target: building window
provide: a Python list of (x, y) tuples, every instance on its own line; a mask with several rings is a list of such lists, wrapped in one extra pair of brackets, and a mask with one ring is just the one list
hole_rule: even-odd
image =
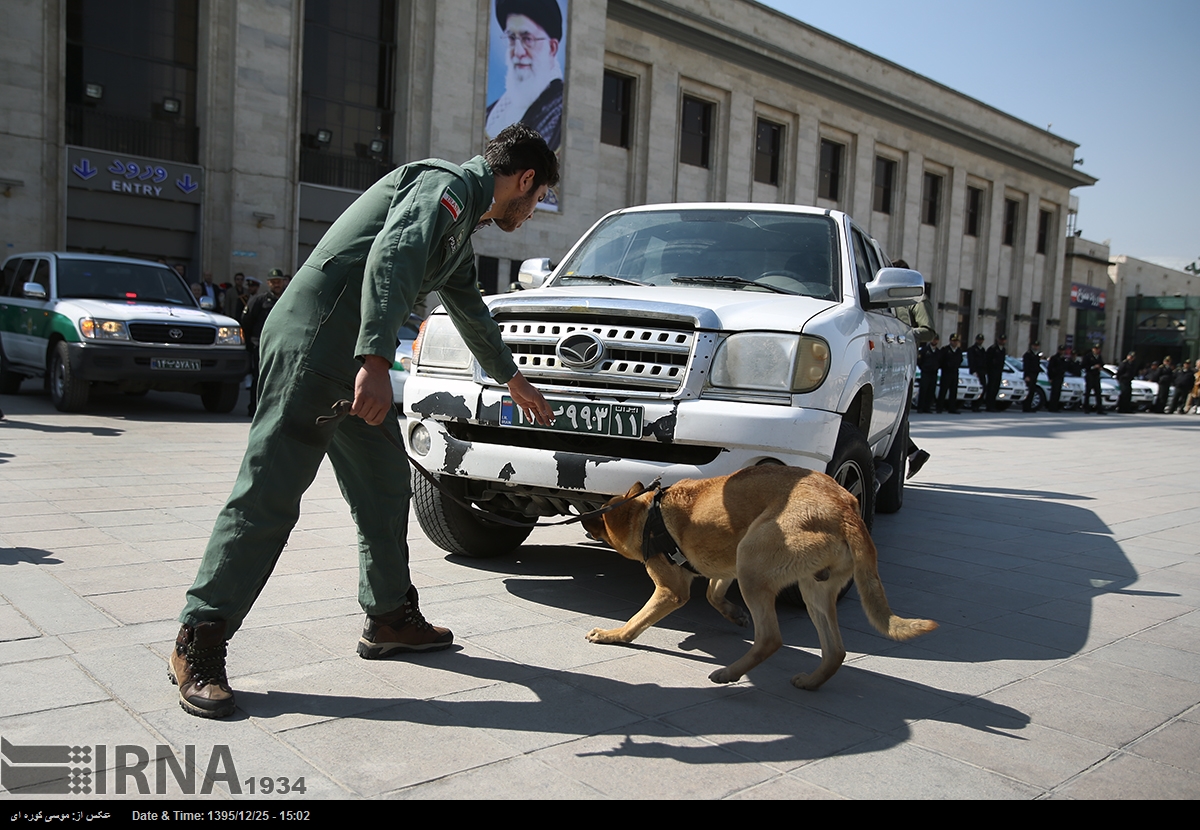
[(995, 326), (995, 337), (997, 340), (1002, 336), (1007, 337), (1008, 307), (1008, 302), (1009, 298), (1005, 296), (998, 296), (998, 303), (997, 316)]
[(845, 146), (826, 139), (821, 139), (820, 146), (818, 192), (818, 197), (838, 202), (840, 193), (842, 162)]
[(897, 165), (894, 160), (878, 157), (876, 158), (875, 173), (874, 198), (873, 208), (877, 213), (892, 214), (893, 194)]
[(118, 5), (96, 0), (67, 0), (65, 7), (65, 139), (67, 144), (194, 164), (199, 161), (197, 119), (199, 0), (132, 0)]
[(624, 148), (630, 147), (630, 133), (634, 79), (605, 71), (603, 85), (601, 142), (613, 146)]
[(391, 168), (396, 24), (395, 0), (374, 0), (358, 3), (342, 3), (331, 0), (306, 0), (304, 7), (304, 34), (301, 103), (300, 181), (364, 191)]
[(754, 176), (756, 182), (775, 186), (779, 185), (780, 158), (782, 150), (784, 126), (762, 119), (757, 120), (757, 131)]
[(1052, 215), (1050, 211), (1040, 210), (1039, 214), (1037, 247), (1036, 251), (1039, 255), (1047, 253)]
[(685, 96), (683, 102), (680, 155), (681, 163), (707, 168), (710, 166), (710, 153), (713, 104)]
[(1032, 302), (1029, 338), (1030, 345), (1040, 341), (1041, 307), (1041, 302)]
[(922, 205), (922, 224), (937, 226), (939, 217), (941, 197), (942, 177), (926, 172), (924, 178)]
[(1011, 246), (1015, 244), (1019, 215), (1019, 202), (1011, 199), (1005, 199), (1005, 209), (1003, 239), (1003, 244), (1007, 246)]
[(979, 236), (983, 205), (983, 197), (984, 193), (982, 189), (968, 186), (967, 193), (965, 235), (975, 237)]
[(970, 328), (972, 312), (973, 294), (972, 290), (960, 289), (959, 294), (959, 305), (956, 330), (963, 348), (970, 344)]

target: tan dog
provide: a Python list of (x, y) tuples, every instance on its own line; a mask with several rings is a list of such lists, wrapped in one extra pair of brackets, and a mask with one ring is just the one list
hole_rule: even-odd
[[(795, 467), (759, 466), (720, 478), (679, 481), (661, 494), (661, 513), (668, 531), (693, 567), (709, 580), (707, 599), (725, 618), (743, 627), (747, 621), (744, 611), (724, 597), (735, 578), (754, 622), (755, 638), (752, 647), (741, 659), (709, 676), (716, 683), (733, 683), (776, 651), (782, 643), (775, 607), (777, 593), (797, 583), (819, 635), (823, 659), (814, 674), (793, 676), (794, 686), (814, 691), (835, 673), (846, 657), (837, 622), (836, 601), (841, 590), (853, 576), (869, 621), (879, 632), (895, 640), (907, 640), (937, 628), (932, 620), (902, 619), (892, 614), (877, 572), (877, 551), (859, 514), (857, 500), (826, 475)], [(645, 566), (656, 587), (650, 601), (620, 629), (593, 629), (586, 638), (595, 643), (628, 643), (688, 600), (694, 574), (660, 554), (645, 560)], [(584, 528), (628, 558), (642, 562), (643, 533), (655, 495), (646, 492), (605, 514), (583, 521)], [(639, 482), (628, 491), (626, 499), (643, 488)]]

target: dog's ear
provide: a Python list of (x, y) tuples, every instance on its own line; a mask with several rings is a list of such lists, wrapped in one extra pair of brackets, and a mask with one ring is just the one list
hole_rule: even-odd
[(635, 495), (644, 490), (644, 485), (640, 481), (632, 485), (625, 495), (626, 498), (631, 498)]

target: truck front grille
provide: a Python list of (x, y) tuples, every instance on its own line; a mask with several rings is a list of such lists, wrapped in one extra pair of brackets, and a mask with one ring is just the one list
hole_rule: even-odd
[(196, 345), (212, 345), (215, 341), (216, 333), (214, 327), (206, 326), (148, 323), (130, 323), (128, 329), (133, 341), (163, 344)]
[[(582, 389), (638, 391), (669, 394), (679, 391), (685, 380), (695, 341), (695, 332), (687, 329), (645, 325), (639, 321), (617, 322), (508, 321), (499, 322), (504, 341), (512, 351), (517, 367), (529, 379), (556, 386)], [(594, 368), (577, 371), (564, 365), (556, 353), (556, 346), (564, 336), (581, 331), (596, 334), (604, 344), (605, 356)]]

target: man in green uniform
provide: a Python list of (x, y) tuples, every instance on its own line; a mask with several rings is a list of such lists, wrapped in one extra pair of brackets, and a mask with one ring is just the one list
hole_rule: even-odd
[[(358, 528), (360, 557), (359, 601), (368, 618), (357, 650), (364, 659), (446, 648), (454, 642), (450, 631), (425, 622), (409, 575), (406, 539), (410, 490), (408, 464), (381, 431), (401, 440), (389, 377), (399, 329), (419, 300), (436, 290), (465, 341), (488, 375), (507, 383), (510, 396), (529, 416), (546, 425), (553, 419), (545, 398), (520, 374), (478, 291), (471, 233), (490, 222), (509, 233), (522, 225), (558, 178), (558, 161), (537, 133), (517, 123), (501, 132), (479, 156), (459, 166), (435, 159), (399, 167), (372, 186), (333, 224), (273, 309), (262, 334), (259, 399), (243, 463), (230, 499), (219, 515), (180, 620), (182, 624), (168, 667), (185, 712), (202, 717), (224, 717), (234, 712), (234, 699), (225, 672), (226, 641), (235, 633), (264, 586), (299, 516), (300, 501), (327, 453)], [(352, 399), (351, 418), (318, 426), (317, 421), (338, 399)]]

